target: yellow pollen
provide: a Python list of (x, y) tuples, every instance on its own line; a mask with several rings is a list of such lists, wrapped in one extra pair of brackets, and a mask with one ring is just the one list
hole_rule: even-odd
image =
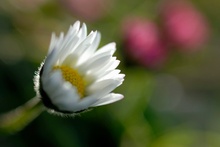
[(75, 69), (74, 71), (74, 69), (64, 65), (62, 66), (54, 66), (53, 69), (60, 69), (62, 72), (63, 78), (67, 81), (71, 83), (72, 85), (76, 87), (81, 98), (83, 98), (85, 93), (85, 83), (83, 79)]

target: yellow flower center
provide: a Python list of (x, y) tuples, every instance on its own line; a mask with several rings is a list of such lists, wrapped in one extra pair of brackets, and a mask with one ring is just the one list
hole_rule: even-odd
[(67, 66), (64, 65), (60, 66), (54, 66), (55, 71), (56, 69), (60, 69), (62, 72), (63, 78), (67, 81), (71, 83), (72, 85), (76, 87), (81, 98), (83, 98), (85, 93), (85, 83), (83, 79), (77, 71), (72, 68), (71, 68)]

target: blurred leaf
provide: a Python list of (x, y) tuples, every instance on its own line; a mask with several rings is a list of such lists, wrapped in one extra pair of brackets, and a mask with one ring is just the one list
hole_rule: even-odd
[(184, 126), (179, 126), (181, 127), (171, 129), (164, 134), (153, 142), (153, 144), (149, 147), (196, 147), (219, 147), (220, 145), (220, 134), (212, 132), (206, 131), (196, 130), (192, 128)]

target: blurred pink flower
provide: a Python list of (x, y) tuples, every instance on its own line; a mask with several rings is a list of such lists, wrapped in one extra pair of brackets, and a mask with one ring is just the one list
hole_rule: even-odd
[(159, 31), (156, 25), (152, 22), (148, 20), (145, 20), (137, 18), (132, 19), (132, 18), (124, 21), (122, 28), (123, 30), (123, 39), (125, 52), (128, 56), (129, 57), (137, 62), (142, 65), (149, 68), (159, 68), (163, 65), (167, 55), (164, 44), (163, 43), (160, 38)]
[(166, 34), (166, 36), (170, 42), (171, 46), (173, 44), (183, 49), (190, 51), (192, 51), (201, 47), (207, 39), (208, 37), (209, 31), (207, 23), (202, 14), (195, 8), (193, 6), (190, 2), (182, 0), (166, 0), (162, 5), (161, 10), (161, 14), (164, 26), (164, 31)]
[(111, 1), (109, 0), (60, 0), (62, 3), (70, 12), (71, 13), (79, 18), (84, 19), (86, 21), (95, 21), (102, 18), (104, 16), (105, 16), (111, 5)]

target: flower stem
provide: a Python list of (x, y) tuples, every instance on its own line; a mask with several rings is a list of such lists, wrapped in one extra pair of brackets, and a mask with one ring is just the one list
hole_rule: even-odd
[(22, 129), (38, 116), (44, 109), (44, 107), (42, 103), (38, 97), (35, 97), (33, 98), (23, 105), (11, 111), (4, 114), (0, 115), (0, 132), (3, 133), (15, 133), (21, 130)]

